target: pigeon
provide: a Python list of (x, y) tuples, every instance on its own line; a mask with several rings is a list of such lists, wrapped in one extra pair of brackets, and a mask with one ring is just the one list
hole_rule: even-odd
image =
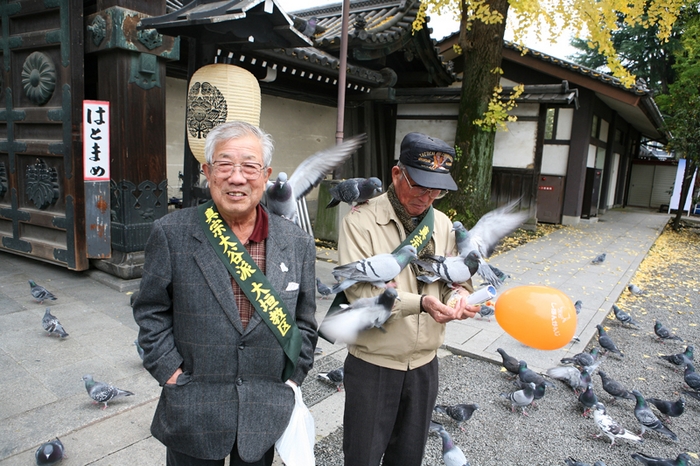
[(584, 411), (582, 415), (587, 416), (591, 410), (598, 402), (597, 397), (593, 391), (592, 384), (589, 384), (586, 389), (586, 390), (581, 392), (578, 397), (579, 402), (584, 406)]
[(588, 353), (583, 352), (575, 354), (572, 358), (563, 358), (559, 361), (563, 364), (573, 364), (586, 370), (589, 374), (593, 374), (594, 372), (604, 359), (600, 354), (599, 350), (596, 346)]
[(478, 313), (480, 320), (484, 318), (486, 318), (490, 323), (490, 317), (495, 314), (495, 309), (492, 307), (485, 304), (481, 304)]
[(376, 196), (382, 192), (382, 183), (380, 179), (375, 177), (369, 178), (353, 178), (345, 180), (330, 188), (329, 193), (333, 198), (325, 208), (331, 208), (343, 202), (351, 205), (355, 203), (352, 207), (353, 212), (356, 208), (355, 205), (363, 203)]
[(479, 258), (475, 250), (465, 257), (459, 256), (448, 257), (438, 256), (432, 256), (427, 260), (416, 260), (415, 263), (428, 274), (418, 275), (418, 279), (426, 283), (430, 283), (441, 280), (451, 285), (462, 283), (467, 281), (476, 273), (479, 266)]
[(700, 391), (700, 374), (695, 372), (694, 365), (689, 363), (686, 366), (684, 373), (684, 380), (689, 387), (695, 391)]
[(46, 332), (47, 331), (49, 335), (53, 334), (57, 334), (62, 338), (69, 336), (57, 318), (50, 313), (50, 309), (46, 307), (45, 313), (42, 319), (42, 326)]
[(642, 438), (626, 430), (614, 420), (611, 416), (607, 414), (605, 407), (602, 403), (598, 402), (593, 406), (593, 415), (595, 423), (602, 433), (608, 437), (611, 441), (610, 448), (615, 444), (615, 440), (620, 438), (638, 443), (644, 442)]
[(693, 355), (694, 348), (692, 345), (688, 345), (684, 351), (684, 352), (671, 355), (660, 355), (659, 358), (667, 361), (675, 365), (679, 366), (684, 367), (688, 364), (692, 364), (694, 357), (694, 353)]
[(280, 172), (274, 182), (269, 182), (266, 191), (266, 204), (269, 210), (273, 213), (293, 221), (297, 221), (297, 201), (304, 196), (316, 186), (331, 172), (343, 164), (366, 140), (366, 135), (362, 134), (348, 139), (332, 148), (317, 152), (304, 160), (299, 165), (290, 177), (284, 172)]
[(501, 356), (503, 361), (502, 366), (509, 372), (515, 375), (519, 375), (520, 367), (519, 361), (515, 358), (507, 354), (506, 351), (501, 348), (498, 348), (497, 351)]
[(531, 383), (526, 383), (522, 389), (508, 393), (501, 393), (500, 396), (507, 398), (511, 403), (511, 409), (514, 413), (516, 406), (520, 407), (523, 415), (529, 415), (525, 412), (524, 408), (529, 405), (534, 401), (534, 394), (535, 384), (530, 382)]
[(65, 455), (65, 449), (61, 441), (57, 438), (49, 442), (44, 442), (36, 451), (35, 453), (36, 465), (52, 465), (62, 461)]
[(44, 300), (51, 300), (53, 301), (58, 299), (54, 295), (42, 286), (38, 285), (32, 280), (28, 280), (30, 286), (30, 290), (33, 297), (40, 304), (42, 304)]
[(607, 334), (604, 328), (600, 325), (595, 325), (598, 330), (598, 340), (601, 347), (608, 351), (618, 354), (622, 357), (625, 355), (618, 349), (613, 341)]
[(700, 401), (700, 392), (696, 391), (681, 390), (681, 392), (685, 395), (689, 396), (699, 401)]
[(634, 320), (629, 314), (621, 310), (617, 305), (613, 304), (613, 310), (614, 314), (618, 321), (624, 324), (631, 325), (635, 326), (635, 327), (639, 328), (639, 323)]
[(552, 387), (552, 384), (544, 379), (541, 375), (534, 371), (530, 369), (528, 369), (527, 364), (524, 360), (519, 360), (519, 369), (518, 378), (520, 382), (524, 384), (532, 382), (536, 385), (544, 384), (548, 384)]
[(606, 253), (602, 253), (594, 258), (591, 262), (591, 264), (600, 264), (604, 262), (606, 258)]
[(684, 340), (680, 337), (671, 333), (663, 324), (656, 320), (654, 327), (654, 331), (660, 341), (667, 340), (677, 340), (682, 341)]
[(336, 280), (345, 279), (333, 286), (331, 293), (337, 293), (346, 289), (356, 283), (361, 282), (368, 282), (377, 287), (384, 288), (388, 282), (395, 278), (411, 261), (417, 258), (417, 252), (414, 246), (410, 245), (405, 245), (395, 253), (388, 253), (378, 254), (369, 258), (364, 259), (346, 264), (337, 266), (333, 269), (332, 273)]
[(645, 465), (650, 466), (685, 466), (690, 465), (690, 457), (687, 453), (682, 453), (677, 456), (675, 460), (673, 459), (667, 459), (646, 455), (640, 452), (632, 453), (631, 457), (636, 460)]
[(635, 398), (630, 391), (625, 388), (622, 384), (607, 376), (607, 375), (603, 370), (599, 371), (599, 375), (602, 381), (602, 387), (606, 392), (614, 397), (613, 400), (622, 399), (635, 400)]
[(106, 409), (109, 402), (122, 397), (135, 395), (132, 392), (120, 389), (102, 382), (98, 382), (94, 381), (92, 375), (85, 375), (81, 378), (85, 383), (85, 387), (88, 393), (93, 400), (98, 403), (103, 403), (104, 405), (102, 409)]
[(317, 290), (321, 295), (323, 300), (324, 299), (329, 296), (332, 292), (331, 288), (321, 282), (321, 281), (317, 276), (316, 280)]
[(317, 378), (319, 379), (335, 385), (338, 391), (341, 391), (341, 386), (343, 382), (344, 376), (344, 369), (342, 366), (338, 368), (327, 372), (321, 372), (317, 374)]
[(576, 312), (577, 315), (580, 314), (580, 313), (582, 309), (582, 302), (581, 300), (577, 300), (574, 304), (574, 305)]
[(137, 338), (135, 341), (134, 339), (134, 345), (136, 346), (137, 352), (141, 360), (145, 359), (144, 358), (144, 353), (145, 355), (143, 348), (139, 345), (138, 340)]
[(311, 38), (317, 33), (325, 32), (325, 28), (319, 25), (318, 22), (319, 21), (317, 17), (312, 17), (308, 19), (309, 20), (300, 17), (294, 16), (293, 19), (293, 25), (295, 29), (296, 29), (304, 35)]
[(643, 294), (643, 291), (637, 286), (633, 284), (629, 284), (627, 288), (633, 295), (639, 295)]
[(439, 429), (436, 433), (442, 438), (442, 444), (443, 460), (446, 466), (470, 466), (463, 452), (459, 447), (454, 445), (453, 441), (448, 432), (443, 428)]
[(474, 411), (480, 407), (476, 404), (457, 404), (455, 405), (436, 405), (433, 410), (439, 413), (448, 415), (451, 418), (456, 421), (461, 430), (466, 431), (460, 424), (469, 420), (472, 416)]
[(670, 422), (670, 417), (678, 417), (684, 412), (685, 406), (685, 400), (681, 395), (678, 400), (674, 402), (672, 401), (655, 398), (647, 398), (646, 401), (652, 404), (663, 414), (667, 416), (667, 422)]
[(574, 390), (574, 393), (578, 395), (580, 391), (585, 389), (591, 382), (590, 376), (584, 369), (583, 373), (576, 368), (571, 366), (560, 366), (547, 369), (546, 374), (550, 377), (564, 382)]
[(669, 437), (674, 441), (678, 440), (677, 436), (664, 425), (656, 416), (649, 407), (641, 393), (635, 389), (632, 392), (636, 399), (636, 404), (634, 410), (635, 417), (637, 418), (641, 425), (640, 438), (647, 429), (653, 430)]
[(497, 244), (501, 239), (515, 230), (526, 221), (529, 215), (526, 210), (515, 212), (519, 199), (489, 212), (478, 220), (471, 230), (467, 230), (461, 222), (454, 222), (453, 227), (459, 256), (465, 257), (475, 250), (479, 259), (478, 273), (482, 276), (487, 283), (497, 288), (501, 285), (502, 281), (492, 270), (485, 260), (491, 255)]
[(375, 297), (361, 298), (325, 318), (320, 325), (319, 332), (338, 342), (354, 344), (359, 332), (374, 327), (378, 328), (384, 332), (383, 324), (389, 319), (394, 302), (399, 297), (395, 288), (388, 287), (379, 295)]

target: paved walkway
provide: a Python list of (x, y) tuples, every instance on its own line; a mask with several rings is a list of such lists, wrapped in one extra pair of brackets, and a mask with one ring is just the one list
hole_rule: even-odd
[[(58, 435), (68, 450), (65, 465), (162, 465), (165, 448), (150, 436), (149, 427), (159, 392), (157, 384), (142, 367), (133, 344), (137, 334), (129, 303), (129, 293), (137, 288), (138, 281), (121, 281), (96, 270), (78, 273), (48, 264), (0, 251), (0, 371), (3, 375), (0, 393), (0, 466), (33, 464), (35, 450), (39, 444)], [(582, 342), (557, 351), (538, 351), (522, 345), (503, 332), (494, 319), (448, 323), (445, 346), (450, 351), (500, 363), (497, 346), (527, 361), (530, 367), (542, 369), (552, 366), (565, 354), (582, 350), (626, 286), (649, 249), (669, 219), (669, 215), (643, 210), (625, 209), (609, 211), (594, 222), (563, 229), (494, 258), (490, 262), (512, 276), (500, 291), (519, 285), (532, 284), (552, 286), (583, 302), (577, 330)], [(346, 354), (343, 347), (319, 340), (323, 352), (303, 388), (305, 399), (316, 419), (317, 438), (334, 432), (341, 422), (344, 392), (338, 392), (314, 378), (315, 373), (332, 369), (341, 364)], [(85, 390), (81, 376), (88, 373), (100, 380), (134, 392), (135, 396), (114, 402), (104, 411), (93, 405)], [(41, 327), (41, 318), (47, 306), (60, 319), (70, 336), (63, 340), (47, 336)], [(324, 282), (332, 282), (331, 271), (335, 264), (333, 251), (319, 250), (316, 272)], [(59, 299), (39, 305), (30, 297), (28, 279), (33, 279), (56, 294)], [(322, 318), (331, 300), (318, 299), (317, 318)], [(602, 252), (608, 253), (603, 265), (592, 266), (589, 261)]]

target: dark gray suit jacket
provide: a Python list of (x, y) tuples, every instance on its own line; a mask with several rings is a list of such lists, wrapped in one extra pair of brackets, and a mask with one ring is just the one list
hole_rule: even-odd
[[(139, 343), (144, 350), (144, 366), (163, 388), (151, 427), (152, 434), (168, 447), (191, 456), (204, 459), (221, 459), (227, 456), (237, 439), (239, 455), (246, 462), (257, 461), (282, 434), (290, 418), (294, 403), (293, 391), (281, 378), (285, 361), (283, 350), (265, 322), (255, 313), (244, 331), (230, 283), (230, 274), (215, 253), (199, 223), (196, 207), (170, 213), (155, 222), (145, 250), (145, 262), (139, 294), (133, 305), (134, 317), (140, 328)], [(296, 370), (291, 379), (300, 385), (313, 364), (313, 352), (317, 338), (315, 315), (315, 248), (313, 238), (289, 221), (269, 214), (269, 234), (266, 245), (266, 276), (295, 318), (302, 336), (302, 349)], [(184, 371), (174, 386), (164, 384), (179, 366)]]

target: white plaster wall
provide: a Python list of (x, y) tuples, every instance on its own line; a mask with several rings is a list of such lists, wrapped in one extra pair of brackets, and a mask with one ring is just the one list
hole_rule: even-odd
[(397, 114), (399, 117), (403, 115), (424, 115), (428, 116), (433, 115), (458, 115), (459, 111), (459, 104), (401, 104), (397, 106)]
[(568, 140), (571, 138), (571, 134), (574, 111), (574, 109), (568, 108), (560, 108), (558, 114), (557, 128), (556, 139), (561, 140)]
[(168, 198), (173, 197), (182, 197), (178, 172), (182, 171), (183, 167), (185, 142), (186, 138), (185, 127), (187, 84), (186, 80), (166, 77), (165, 83), (166, 87), (166, 114), (165, 118), (166, 128), (166, 174), (168, 181)]
[(402, 120), (397, 120), (396, 135), (396, 141), (394, 155), (394, 159), (397, 161), (400, 153), (400, 144), (404, 136), (411, 132), (420, 132), (436, 138), (441, 139), (450, 145), (454, 145), (454, 139), (456, 134), (457, 120)]
[(544, 145), (543, 149), (541, 169), (541, 174), (566, 176), (567, 170), (569, 151), (569, 145)]
[(607, 194), (607, 198), (605, 206), (606, 208), (610, 208), (614, 205), (615, 193), (617, 185), (617, 181), (619, 168), (620, 154), (615, 152), (613, 155), (613, 160), (611, 174), (609, 178), (610, 182), (609, 189)]
[(535, 117), (539, 115), (539, 104), (524, 104), (520, 103), (510, 113), (511, 115), (520, 116), (528, 116)]
[(513, 123), (508, 123), (508, 132), (500, 131), (496, 133), (493, 162), (493, 166), (516, 168), (534, 168), (534, 158), (536, 139), (537, 125), (537, 121), (518, 121)]

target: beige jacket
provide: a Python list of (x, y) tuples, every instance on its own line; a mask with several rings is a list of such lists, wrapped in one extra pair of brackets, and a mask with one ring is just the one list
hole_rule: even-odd
[[(397, 370), (409, 370), (426, 364), (434, 358), (444, 339), (445, 325), (437, 323), (429, 314), (420, 312), (420, 296), (416, 276), (409, 265), (395, 279), (400, 300), (396, 302), (390, 318), (384, 325), (386, 333), (374, 328), (361, 332), (355, 344), (347, 346), (349, 353), (372, 364)], [(341, 265), (383, 253), (391, 253), (405, 239), (406, 235), (387, 197), (383, 194), (358, 207), (358, 211), (350, 213), (343, 219), (339, 236), (338, 251)], [(452, 223), (444, 213), (435, 209), (433, 238), (435, 242), (435, 255), (456, 255), (455, 237), (452, 231)], [(344, 291), (350, 303), (359, 298), (379, 295), (382, 290), (369, 284), (356, 284)], [(439, 297), (444, 304), (453, 292), (445, 283), (438, 281), (423, 287), (423, 293)]]

